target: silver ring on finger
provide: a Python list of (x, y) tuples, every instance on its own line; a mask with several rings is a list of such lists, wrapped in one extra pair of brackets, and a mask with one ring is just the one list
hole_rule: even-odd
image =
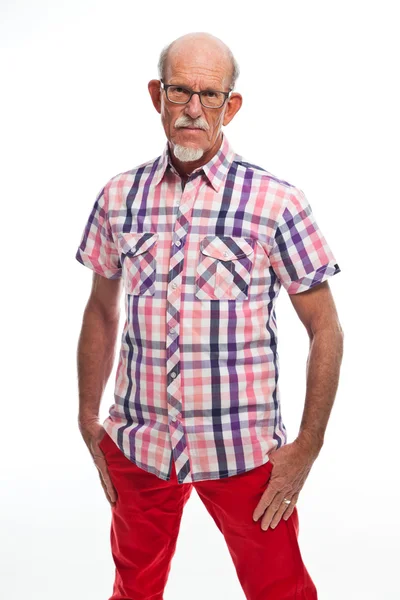
[(283, 503), (284, 503), (288, 505), (291, 503), (291, 500), (290, 500), (286, 498), (283, 499)]

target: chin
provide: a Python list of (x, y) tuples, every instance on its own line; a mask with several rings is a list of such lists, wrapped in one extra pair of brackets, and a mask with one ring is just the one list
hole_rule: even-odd
[(193, 162), (198, 160), (204, 155), (205, 151), (204, 149), (197, 147), (188, 146), (184, 146), (180, 144), (174, 144), (173, 148), (173, 152), (175, 157), (182, 162)]

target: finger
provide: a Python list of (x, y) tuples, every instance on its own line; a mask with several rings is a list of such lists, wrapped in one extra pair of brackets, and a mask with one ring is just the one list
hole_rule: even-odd
[(117, 499), (117, 497), (115, 489), (111, 482), (111, 488), (107, 483), (107, 478), (99, 469), (99, 475), (101, 483), (107, 499), (111, 506), (114, 506)]
[(101, 480), (104, 484), (103, 488), (106, 493), (108, 501), (113, 505), (117, 499), (117, 493), (115, 488), (111, 480), (108, 470), (107, 463), (105, 459), (103, 452), (102, 456), (96, 455), (95, 461), (94, 461), (99, 472)]
[(106, 485), (105, 484), (101, 474), (99, 470), (98, 472), (99, 474), (99, 478), (104, 492), (106, 497), (107, 501), (111, 504), (107, 489)]
[[(289, 492), (283, 492), (278, 493), (264, 514), (261, 521), (261, 527), (263, 530), (267, 530), (275, 516), (282, 510), (282, 503), (286, 510), (286, 504), (282, 502), (284, 498), (290, 499), (290, 495)], [(280, 521), (280, 515), (279, 518)]]
[(287, 521), (292, 514), (296, 505), (299, 494), (299, 491), (292, 496), (290, 505), (288, 505), (287, 509), (284, 514), (283, 518)]
[(281, 490), (277, 489), (274, 484), (270, 479), (265, 490), (262, 495), (253, 513), (253, 520), (256, 521), (262, 516), (274, 500), (277, 494), (279, 494)]
[[(281, 506), (277, 511), (274, 516), (269, 526), (273, 529), (277, 526), (281, 519), (284, 514), (285, 516), (288, 509), (288, 507), (292, 504), (288, 504), (282, 501)], [(288, 499), (289, 500), (291, 500), (291, 498), (284, 497)]]
[(100, 472), (99, 471), (99, 475), (100, 481), (102, 486), (107, 500), (111, 507), (112, 507), (116, 504), (112, 502), (106, 485)]
[(102, 470), (101, 469), (101, 474), (106, 487), (109, 499), (112, 504), (116, 504), (115, 503), (117, 499), (117, 493), (109, 475), (108, 471), (107, 466)]

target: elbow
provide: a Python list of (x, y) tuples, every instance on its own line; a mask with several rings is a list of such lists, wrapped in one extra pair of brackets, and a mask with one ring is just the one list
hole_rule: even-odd
[(344, 341), (344, 331), (339, 321), (335, 320), (334, 322), (328, 323), (316, 328), (311, 327), (307, 328), (308, 336), (309, 334), (310, 343), (317, 337), (322, 335), (326, 336), (327, 335), (336, 340), (338, 344), (343, 345)]

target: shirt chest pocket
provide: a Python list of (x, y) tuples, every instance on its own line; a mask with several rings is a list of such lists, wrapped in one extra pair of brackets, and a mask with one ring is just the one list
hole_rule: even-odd
[(195, 280), (195, 296), (200, 299), (219, 300), (225, 299), (244, 300), (248, 298), (248, 290), (251, 279), (251, 274), (254, 261), (254, 249), (255, 239), (247, 237), (217, 236), (207, 236), (200, 241), (200, 251)]
[(118, 232), (118, 241), (122, 271), (122, 276), (124, 283), (126, 292), (133, 295), (146, 296), (155, 295), (155, 288), (157, 268), (156, 259), (156, 254), (158, 234), (147, 232), (142, 233), (124, 232)]

